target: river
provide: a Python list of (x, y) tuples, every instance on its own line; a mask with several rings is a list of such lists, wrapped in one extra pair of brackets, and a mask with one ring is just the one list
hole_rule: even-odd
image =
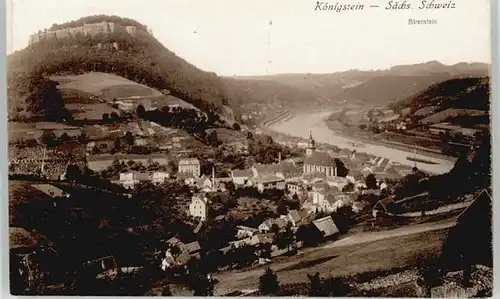
[(403, 165), (413, 166), (414, 162), (406, 159), (410, 156), (418, 158), (432, 161), (437, 164), (416, 163), (418, 168), (429, 173), (438, 174), (446, 173), (453, 168), (454, 162), (447, 160), (428, 156), (421, 154), (414, 154), (413, 152), (392, 148), (388, 146), (367, 143), (366, 141), (359, 140), (338, 135), (327, 127), (325, 120), (331, 115), (332, 111), (320, 111), (322, 112), (301, 113), (271, 124), (269, 128), (274, 131), (292, 136), (304, 138), (308, 138), (310, 130), (316, 142), (334, 145), (341, 148), (352, 149), (353, 143), (362, 145), (356, 147), (356, 151), (380, 157), (383, 157)]

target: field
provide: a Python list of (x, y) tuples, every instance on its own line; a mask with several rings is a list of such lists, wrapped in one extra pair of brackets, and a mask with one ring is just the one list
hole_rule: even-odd
[(8, 181), (9, 219), (9, 226), (16, 226), (18, 221), (17, 219), (25, 217), (29, 214), (30, 210), (23, 209), (22, 205), (25, 203), (38, 201), (49, 198), (42, 193), (31, 187), (32, 184), (36, 184), (37, 182), (10, 180)]
[(448, 119), (449, 118), (455, 118), (458, 116), (480, 116), (487, 115), (488, 113), (484, 111), (480, 110), (468, 109), (458, 109), (450, 108), (448, 109), (447, 109), (427, 117), (421, 120), (420, 121), (421, 124), (434, 124), (442, 122)]
[[(302, 253), (279, 262), (271, 264), (271, 268), (275, 271), (281, 284), (286, 284), (308, 282), (307, 273), (312, 274), (318, 271), (322, 277), (344, 277), (368, 272), (395, 269), (415, 265), (418, 257), (440, 254), (439, 253), (451, 224), (448, 220), (440, 223), (417, 225), (384, 232), (361, 233), (318, 248), (307, 249)], [(222, 273), (216, 276), (219, 282), (216, 286), (217, 290), (222, 293), (228, 293), (235, 290), (253, 290), (258, 288), (259, 276), (264, 272), (264, 266), (258, 269), (238, 272), (234, 271)]]
[(59, 82), (59, 87), (67, 108), (72, 112), (74, 117), (81, 120), (85, 119), (94, 120), (101, 119), (103, 113), (118, 112), (106, 106), (104, 102), (110, 102), (116, 98), (125, 98), (137, 96), (142, 97), (151, 97), (152, 105), (160, 107), (171, 105), (177, 105), (184, 108), (195, 108), (194, 106), (171, 95), (164, 95), (159, 91), (137, 83), (116, 75), (104, 73), (95, 72), (74, 76), (53, 76), (52, 79)]
[[(104, 95), (115, 96), (153, 95), (160, 95), (161, 93), (148, 87), (134, 82), (119, 76), (111, 74), (95, 72), (96, 73), (90, 73), (74, 76), (53, 76), (52, 79), (60, 83), (59, 88), (62, 89), (72, 89), (77, 90), (97, 96), (101, 96), (101, 92), (105, 91)], [(118, 89), (115, 87), (121, 87)]]
[(42, 135), (44, 130), (52, 130), (59, 137), (62, 133), (66, 133), (70, 136), (76, 136), (80, 134), (80, 128), (72, 126), (68, 126), (60, 123), (46, 122), (28, 123), (12, 122), (8, 122), (8, 132), (9, 142), (15, 142), (20, 140), (33, 139), (39, 139)]
[(87, 104), (74, 103), (70, 104), (66, 104), (65, 106), (70, 112), (73, 116), (75, 120), (101, 120), (104, 113), (110, 114), (114, 112), (118, 114), (119, 112), (118, 110), (113, 108), (107, 104), (103, 103), (95, 104)]

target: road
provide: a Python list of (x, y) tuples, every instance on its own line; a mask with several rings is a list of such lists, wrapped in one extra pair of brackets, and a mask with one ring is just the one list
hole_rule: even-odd
[[(305, 273), (312, 273), (319, 272), (323, 275), (327, 274), (332, 276), (353, 274), (375, 269), (384, 269), (406, 265), (408, 261), (428, 250), (434, 250), (441, 247), (442, 241), (439, 237), (432, 237), (430, 233), (434, 231), (442, 231), (455, 225), (455, 219), (451, 218), (443, 221), (407, 226), (388, 231), (359, 233), (319, 247), (303, 249), (297, 256), (293, 256), (279, 262), (275, 262), (269, 265), (277, 274), (280, 281), (285, 283), (296, 282), (307, 279)], [(258, 288), (258, 280), (266, 266), (248, 270), (223, 272), (214, 275), (219, 282), (215, 285), (217, 294), (223, 295), (236, 290), (253, 290)], [(405, 244), (399, 244), (397, 237), (403, 237)], [(422, 233), (426, 233), (426, 238), (422, 238)]]
[(272, 123), (269, 128), (274, 131), (292, 136), (304, 138), (308, 138), (311, 130), (316, 142), (330, 144), (342, 148), (351, 149), (353, 143), (362, 143), (363, 145), (356, 148), (356, 151), (365, 153), (376, 156), (383, 157), (403, 165), (414, 166), (414, 162), (406, 159), (410, 156), (435, 162), (436, 164), (417, 163), (417, 167), (422, 170), (435, 174), (442, 174), (447, 172), (453, 168), (454, 162), (447, 160), (420, 154), (415, 155), (411, 152), (382, 145), (371, 144), (364, 141), (337, 135), (327, 127), (325, 120), (331, 115), (332, 111), (323, 111), (321, 112), (313, 112), (297, 114), (292, 117), (287, 117), (280, 121)]

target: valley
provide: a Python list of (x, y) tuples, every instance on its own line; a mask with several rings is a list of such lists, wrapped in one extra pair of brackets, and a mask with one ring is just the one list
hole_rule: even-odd
[[(328, 128), (325, 122), (333, 111), (319, 112), (308, 114), (298, 114), (282, 122), (273, 123), (269, 128), (288, 135), (307, 139), (311, 131), (315, 139), (320, 142), (333, 145), (346, 149), (354, 149), (358, 152), (362, 152), (375, 156), (384, 157), (404, 165), (414, 166), (414, 162), (407, 159), (410, 155), (422, 159), (431, 160), (437, 164), (416, 163), (418, 168), (434, 174), (440, 174), (445, 173), (453, 168), (453, 161), (427, 156), (421, 153), (416, 155), (410, 150), (406, 151), (378, 144), (373, 144), (368, 140), (350, 138), (336, 134)], [(360, 146), (353, 147), (353, 144), (360, 144)]]

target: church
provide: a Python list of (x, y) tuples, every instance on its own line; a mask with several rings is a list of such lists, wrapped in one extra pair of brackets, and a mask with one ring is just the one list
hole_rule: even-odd
[(309, 141), (306, 150), (306, 156), (304, 160), (303, 170), (303, 174), (316, 173), (322, 173), (329, 177), (336, 176), (336, 165), (333, 159), (328, 152), (317, 151), (315, 147), (315, 142), (312, 136), (312, 133), (310, 133)]

